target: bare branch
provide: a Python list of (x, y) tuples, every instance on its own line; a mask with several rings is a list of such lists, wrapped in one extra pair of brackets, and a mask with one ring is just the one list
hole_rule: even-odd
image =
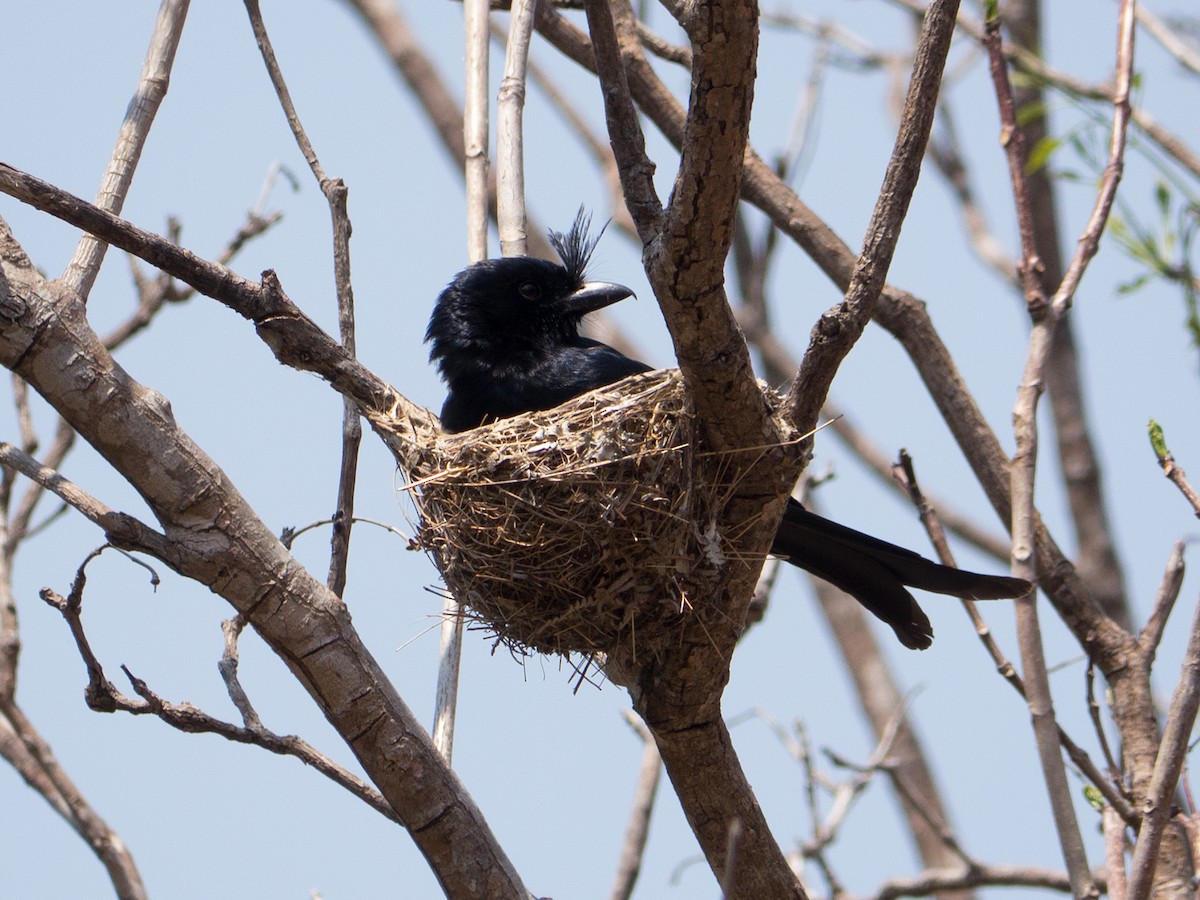
[(126, 666), (120, 666), (140, 699), (130, 698), (116, 689), (104, 674), (102, 665), (92, 650), (83, 628), (81, 617), (84, 580), (82, 565), (67, 599), (48, 589), (42, 590), (43, 599), (59, 610), (68, 624), (89, 674), (89, 682), (86, 693), (89, 706), (98, 711), (109, 712), (122, 711), (137, 715), (153, 715), (178, 730), (190, 733), (213, 733), (234, 742), (255, 745), (274, 753), (294, 757), (339, 785), (389, 819), (404, 824), (380, 793), (296, 736), (280, 736), (264, 728), (236, 678), (237, 658), (236, 639), (245, 622), (240, 617), (223, 623), (225, 650), (219, 667), (231, 698), (242, 714), (245, 725), (240, 727), (213, 717), (189, 703), (171, 703), (158, 696), (143, 680), (134, 676)]
[(692, 54), (690, 48), (684, 46), (672, 45), (650, 30), (639, 18), (635, 24), (638, 36), (644, 47), (656, 56), (660, 58), (679, 65), (690, 70), (692, 63)]
[(1138, 637), (1139, 646), (1148, 664), (1153, 662), (1168, 620), (1181, 588), (1185, 569), (1184, 558), (1185, 542), (1177, 541), (1173, 546), (1158, 589), (1152, 611)]
[(1109, 153), (1097, 198), (1084, 231), (1078, 239), (1076, 251), (1052, 300), (1057, 316), (1061, 317), (1070, 306), (1079, 283), (1090, 261), (1097, 252), (1101, 236), (1108, 219), (1124, 167), (1124, 157), (1131, 111), (1130, 94), (1133, 77), (1134, 55), (1134, 0), (1122, 0), (1118, 17), (1118, 46), (1115, 74), (1116, 85), (1113, 96), (1113, 119), (1110, 137)]
[[(932, 324), (924, 304), (906, 292), (887, 285), (875, 311), (876, 321), (898, 339), (908, 354), (947, 425), (1003, 523), (1011, 519), (1009, 459), (959, 373), (948, 350)], [(776, 228), (800, 246), (840, 289), (846, 290), (854, 267), (854, 254), (830, 227), (813, 213), (758, 155), (747, 151), (742, 182), (743, 197), (766, 213)], [(1123, 666), (1128, 637), (1092, 599), (1075, 569), (1039, 519), (1037, 550), (1043, 586), (1063, 620), (1097, 661), (1111, 669)], [(685, 112), (650, 68), (635, 58), (626, 61), (630, 89), (638, 104), (674, 146), (682, 145)], [(537, 28), (562, 52), (578, 64), (594, 71), (592, 48), (587, 36), (543, 5)]]
[(1162, 427), (1152, 419), (1149, 424), (1149, 436), (1156, 458), (1166, 477), (1175, 484), (1191, 506), (1195, 515), (1200, 519), (1200, 495), (1192, 487), (1184, 471), (1176, 463), (1165, 442), (1165, 437)]
[[(84, 318), (81, 304), (65, 296), (63, 286), (42, 280), (13, 260), (0, 230), (0, 258), (6, 278), (0, 280), (0, 308), (11, 316), (9, 327), (0, 332), (0, 358), (48, 400), (145, 500), (173, 540), (157, 548), (156, 556), (184, 576), (211, 586), (244, 616), (292, 670), (305, 673), (299, 681), (345, 740), (404, 824), (446, 891), (460, 896), (525, 898), (528, 892), (466, 789), (437, 753), (428, 736), (355, 631), (346, 605), (290, 556), (227, 477), (177, 424), (163, 400), (114, 363)], [(275, 340), (298, 338), (304, 343), (274, 348), (284, 357), (294, 353), (302, 366), (324, 368), (364, 398), (369, 409), (387, 398), (401, 399), (297, 311), (293, 313), (271, 275), (261, 289), (86, 204), (67, 202), (113, 234), (187, 270), (191, 281), (207, 285), (250, 314), (267, 318), (257, 324)], [(9, 185), (12, 169), (0, 166), (0, 180)], [(276, 315), (292, 319), (275, 330)], [(39, 197), (62, 196), (33, 187)], [(412, 408), (431, 427), (431, 416)]]
[[(1012, 90), (1000, 46), (1000, 22), (991, 16), (986, 37), (997, 104), (1000, 110), (1003, 139), (1021, 234), (1021, 280), (1034, 326), (1025, 369), (1013, 414), (1017, 450), (1013, 458), (1013, 575), (1037, 582), (1036, 555), (1033, 550), (1033, 474), (1037, 459), (1037, 425), (1033, 415), (1042, 386), (1042, 370), (1056, 320), (1046, 309), (1040, 262), (1034, 240), (1032, 215), (1026, 181), (1024, 138), (1016, 121)], [(1076, 896), (1094, 894), (1085, 850), (1068, 787), (1058, 743), (1058, 734), (1038, 620), (1036, 591), (1016, 600), (1016, 619), (1025, 687), (1038, 753), (1062, 852)]]
[[(168, 89), (169, 77), (187, 13), (190, 0), (162, 0), (159, 12), (137, 88), (127, 110), (107, 169), (96, 198), (96, 206), (115, 214), (120, 213), (156, 113)], [(81, 238), (73, 257), (62, 277), (72, 290), (84, 298), (88, 296), (104, 257), (107, 247), (92, 234), (86, 234)]]
[(1089, 715), (1092, 721), (1094, 731), (1104, 757), (1112, 784), (1120, 785), (1123, 781), (1121, 771), (1112, 752), (1101, 717), (1099, 704), (1096, 702), (1094, 689), (1095, 671), (1094, 663), (1089, 660), (1085, 675), (1086, 689), (1086, 699)]
[[(691, 8), (682, 18), (693, 48), (692, 101), (686, 114), (691, 142), (683, 148), (669, 210), (662, 212), (651, 178), (652, 172), (630, 96), (627, 69), (646, 65), (629, 3), (589, 0), (587, 10), (605, 102), (608, 127), (630, 211), (643, 244), (646, 270), (675, 342), (676, 352), (708, 444), (715, 449), (779, 444), (780, 424), (771, 416), (751, 367), (748, 351), (724, 292), (724, 258), (730, 242), (742, 160), (745, 154), (757, 40), (756, 7), (752, 0), (718, 0)], [(631, 689), (636, 708), (654, 734), (667, 771), (714, 874), (720, 879), (732, 872), (737, 895), (803, 896), (802, 890), (773, 838), (720, 718), (719, 699), (731, 651), (741, 633), (758, 566), (739, 567), (722, 586), (721, 617), (695, 629), (668, 661), (657, 666), (653, 690)], [(797, 468), (783, 457), (778, 468), (745, 469), (721, 518), (753, 525), (738, 534), (748, 550), (765, 547)], [(608, 658), (609, 677), (632, 686), (644, 681)], [(736, 819), (741, 826), (736, 865), (729, 865), (729, 826)], [(774, 493), (779, 501), (764, 508), (763, 498)], [(539, 15), (539, 29), (558, 17)], [(700, 245), (711, 248), (701, 255), (693, 251)], [(770, 482), (750, 488), (759, 477)]]
[(0, 463), (19, 472), (55, 494), (95, 524), (102, 528), (114, 543), (148, 548), (152, 547), (161, 553), (165, 537), (131, 516), (114, 511), (55, 471), (7, 442), (0, 442)]
[(432, 735), (435, 745), (448, 764), (452, 758), (453, 744), (457, 705), (457, 692), (460, 668), (463, 633), (466, 611), (447, 590), (441, 615), (438, 676), (436, 686)]
[(1182, 665), (1180, 678), (1175, 690), (1164, 727), (1149, 794), (1144, 801), (1142, 822), (1129, 871), (1128, 900), (1144, 900), (1149, 896), (1153, 885), (1159, 845), (1165, 827), (1172, 813), (1171, 799), (1176, 789), (1188, 747), (1188, 741), (1200, 704), (1200, 604), (1198, 604), (1193, 619), (1188, 645)]
[[(1121, 174), (1129, 109), (1128, 94), (1133, 62), (1132, 3), (1122, 0), (1117, 55), (1117, 80), (1109, 161), (1091, 219), (1086, 228), (1070, 266), (1048, 307), (1041, 304), (1041, 286), (1035, 283), (1037, 252), (1032, 246), (1032, 235), (1022, 235), (1026, 267), (1023, 274), (1034, 324), (1013, 415), (1017, 446), (1012, 469), (1013, 575), (1036, 581), (1035, 527), (1033, 509), (1034, 476), (1038, 442), (1036, 410), (1043, 383), (1043, 374), (1057, 323), (1065, 315), (1086, 265), (1095, 253)], [(1016, 600), (1018, 632), (1032, 722), (1061, 846), (1076, 895), (1095, 892), (1063, 767), (1038, 620), (1035, 593)], [(997, 52), (993, 52), (995, 77), (1004, 131), (1016, 135), (1018, 128), (1011, 105), (1005, 103), (1007, 80)], [(1025, 171), (1015, 162), (1009, 165), (1018, 209), (1028, 209), (1028, 196), (1024, 190)], [(1022, 160), (1018, 145), (1010, 159)]]
[[(919, 512), (940, 561), (954, 567), (957, 563), (950, 549), (937, 514), (919, 486), (912, 460), (903, 450), (895, 473), (897, 482), (903, 485)], [(1120, 783), (1119, 775), (1113, 780), (1106, 778), (1083, 749), (1076, 744), (1059, 725), (1057, 733), (1059, 743), (1079, 770), (1084, 774), (1128, 823), (1136, 824), (1139, 816), (1116, 786)], [(996, 666), (997, 670), (1022, 698), (1027, 699), (1025, 684), (997, 643), (979, 612), (977, 602), (963, 598), (962, 604), (973, 624), (977, 634)]]
[[(296, 142), (328, 202), (332, 219), (334, 268), (341, 344), (347, 355), (353, 359), (356, 349), (354, 304), (350, 272), (349, 238), (352, 230), (347, 208), (347, 191), (344, 181), (327, 176), (300, 120), (274, 53), (257, 0), (244, 0), (254, 35), (269, 76)], [(357, 473), (357, 460), (362, 434), (360, 418), (354, 404), (348, 397), (343, 397), (342, 449), (327, 584), (340, 597), (345, 590), (351, 533), (354, 517), (354, 496)]]
[(250, 320), (281, 362), (323, 376), (337, 391), (353, 399), (364, 414), (395, 412), (418, 431), (431, 431), (436, 428), (434, 416), (403, 397), (350, 356), (285, 295), (273, 272), (264, 273), (263, 284), (254, 284), (221, 265), (205, 260), (189, 251), (99, 209), (47, 183), (0, 162), (0, 191), (86, 230), (160, 268)]
[(984, 46), (988, 53), (989, 67), (1002, 123), (1001, 144), (1005, 151), (1017, 215), (1022, 257), (1017, 267), (1027, 306), (1031, 315), (1038, 319), (1043, 313), (1046, 301), (1042, 280), (1044, 268), (1036, 243), (1034, 221), (1027, 178), (1028, 153), (1024, 131), (1017, 125), (1015, 104), (1006, 62), (1002, 49), (999, 18), (992, 17), (985, 24)]
[(1143, 4), (1139, 3), (1135, 8), (1134, 13), (1139, 24), (1169, 53), (1183, 66), (1195, 73), (1200, 74), (1200, 56), (1195, 49), (1180, 39), (1174, 29)]
[(245, 618), (239, 615), (231, 619), (223, 621), (221, 626), (224, 638), (224, 652), (218, 664), (218, 670), (224, 682), (230, 698), (241, 715), (245, 727), (250, 730), (262, 729), (262, 722), (240, 682), (237, 675), (239, 660), (238, 639), (246, 624)]
[(876, 892), (863, 900), (892, 900), (899, 897), (917, 897), (926, 896), (939, 892), (993, 886), (1044, 888), (1070, 894), (1071, 885), (1065, 873), (1031, 866), (982, 865), (975, 868), (955, 870), (928, 870), (910, 878), (891, 878)]
[(105, 868), (118, 900), (146, 900), (148, 895), (132, 855), (119, 836), (92, 807), (58, 762), (49, 745), (28, 720), (22, 709), (9, 699), (0, 699), (0, 753), (76, 832), (96, 855)]
[(1126, 824), (1111, 807), (1106, 806), (1102, 811), (1102, 826), (1105, 850), (1105, 868), (1109, 900), (1126, 900), (1127, 894), (1125, 874)]
[(658, 784), (662, 769), (662, 762), (652, 735), (643, 723), (631, 714), (626, 713), (626, 721), (643, 741), (643, 753), (633, 801), (631, 806), (614, 883), (609, 895), (611, 900), (630, 900), (640, 871)]
[(801, 433), (810, 432), (826, 399), (834, 374), (870, 319), (883, 286), (916, 183), (934, 117), (940, 84), (958, 7), (957, 0), (931, 3), (926, 15), (898, 133), (879, 196), (843, 302), (823, 315), (813, 330), (807, 350), (786, 401), (792, 422)]
[(497, 215), (502, 256), (521, 256), (527, 254), (527, 221), (525, 201), (523, 112), (525, 99), (527, 62), (537, 0), (513, 0), (511, 17), (505, 56), (504, 71), (498, 94), (497, 109)]
[[(31, 521), (46, 486), (34, 480), (29, 488), (21, 497), (16, 510), (10, 519), (8, 541), (13, 544), (27, 538), (31, 532)], [(59, 467), (74, 443), (75, 432), (61, 420), (57, 425), (53, 441), (41, 460), (41, 466), (51, 471)]]
[[(167, 303), (181, 303), (193, 296), (194, 290), (177, 286), (171, 277), (161, 273), (155, 279), (147, 279), (138, 265), (136, 256), (128, 255), (128, 259), (138, 295), (138, 305), (132, 314), (101, 339), (110, 351), (114, 351), (148, 326)], [(214, 259), (219, 263), (227, 266), (249, 241), (265, 232), (283, 218), (279, 212), (267, 213), (252, 209), (224, 248)], [(170, 227), (167, 235), (178, 244), (178, 227)]]
[[(1117, 98), (1112, 86), (1088, 84), (1048, 65), (1035, 52), (1006, 43), (1005, 57), (1020, 71), (1038, 79), (1072, 97), (1101, 102), (1110, 106)], [(1200, 177), (1200, 158), (1188, 143), (1166, 129), (1143, 107), (1132, 107), (1130, 115), (1132, 122), (1153, 142), (1195, 177)], [(959, 15), (958, 27), (978, 41), (983, 41), (984, 27), (980, 22), (966, 15)], [(890, 0), (896, 4), (915, 11), (924, 11), (926, 0)]]
[[(664, 213), (653, 182), (654, 164), (646, 154), (644, 139), (630, 93), (622, 57), (622, 45), (614, 23), (613, 12), (608, 3), (596, 1), (588, 4), (588, 21), (594, 44), (595, 56), (594, 62), (603, 92), (609, 135), (620, 173), (625, 201), (643, 245), (651, 243), (661, 231)], [(630, 22), (634, 19), (621, 5), (622, 22)], [(625, 35), (625, 47), (629, 46), (630, 36)]]

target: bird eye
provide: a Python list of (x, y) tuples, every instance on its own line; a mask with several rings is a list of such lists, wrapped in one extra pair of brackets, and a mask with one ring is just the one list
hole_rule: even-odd
[(528, 301), (534, 301), (540, 298), (542, 291), (541, 286), (535, 282), (529, 281), (519, 284), (518, 291), (522, 298)]

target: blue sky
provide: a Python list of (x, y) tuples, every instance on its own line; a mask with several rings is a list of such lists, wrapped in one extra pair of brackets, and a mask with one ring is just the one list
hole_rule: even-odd
[[(92, 714), (82, 703), (83, 669), (59, 616), (36, 598), (44, 584), (64, 592), (81, 559), (104, 539), (94, 528), (71, 514), (23, 548), (15, 570), (23, 643), (19, 699), (78, 785), (132, 849), (152, 895), (164, 897), (437, 897), (436, 883), (402, 831), (299, 764), (213, 737), (183, 735), (152, 719)], [(416, 106), (358, 22), (337, 2), (266, 2), (263, 11), (292, 94), (326, 171), (347, 181), (354, 229), (352, 260), (362, 361), (418, 402), (436, 408), (443, 394), (421, 341), (431, 301), (465, 260), (462, 181)], [(454, 764), (533, 892), (561, 899), (607, 895), (642, 749), (621, 715), (629, 699), (613, 685), (571, 693), (570, 671), (554, 659), (515, 660), (477, 631), (467, 636)], [(233, 264), (247, 278), (273, 267), (291, 297), (330, 331), (336, 328), (327, 210), (276, 105), (240, 3), (193, 3), (174, 73), (123, 215), (146, 229), (178, 216), (185, 246), (213, 257), (235, 231), (276, 161), (296, 174), (299, 190), (278, 183), (267, 204), (285, 217)], [(118, 356), (131, 375), (170, 398), (176, 417), (276, 530), (327, 517), (335, 498), (342, 404), (320, 380), (279, 366), (245, 321), (200, 297), (165, 312)], [(1173, 540), (1195, 533), (1194, 518), (1155, 466), (1144, 435), (1147, 418), (1161, 420), (1181, 465), (1200, 471), (1196, 351), (1187, 344), (1178, 293), (1155, 285), (1126, 298), (1115, 287), (1138, 272), (1109, 242), (1086, 276), (1073, 312), (1117, 536), (1136, 610), (1145, 615)], [(985, 861), (1060, 867), (1023, 704), (992, 670), (955, 601), (925, 598), (938, 638), (929, 653), (907, 653), (881, 631), (929, 748), (965, 847)], [(6, 9), (0, 79), (7, 87), (0, 160), (91, 198), (135, 83), (157, 8), (152, 1), (78, 4), (58, 1)], [(935, 174), (925, 172), (889, 280), (921, 297), (1004, 443), (1028, 328), (1017, 298), (970, 256), (951, 197)], [(234, 718), (216, 671), (226, 603), (168, 573), (153, 592), (144, 571), (109, 553), (91, 566), (84, 620), (112, 677), (124, 663), (161, 695)], [(782, 721), (803, 720), (812, 742), (863, 762), (873, 749), (805, 581), (785, 572), (766, 621), (740, 647), (724, 707), (730, 717), (760, 707)], [(429, 722), (436, 665), (437, 572), (394, 536), (367, 526), (357, 529), (347, 598), (358, 628), (407, 702)], [(841, 370), (832, 394), (888, 453), (909, 449), (925, 485), (999, 529), (898, 345), (872, 327)], [(853, 246), (859, 243), (891, 145), (890, 76), (832, 70), (823, 88), (814, 147), (798, 179), (800, 195)], [(0, 895), (50, 899), (107, 895), (107, 879), (90, 853), (12, 771), (0, 768)], [(541, 223), (563, 229), (581, 202), (607, 216), (605, 185), (535, 88), (527, 109), (529, 205)], [(1016, 245), (994, 104), (973, 48), (960, 36), (951, 61), (963, 74), (949, 91), (986, 210), (1009, 251)], [(918, 522), (830, 437), (818, 440), (816, 467), (836, 470), (821, 500), (830, 516), (925, 552)], [(866, 793), (830, 858), (855, 893), (915, 868), (887, 789), (878, 783)], [(268, 728), (301, 735), (347, 765), (351, 756), (283, 667), (253, 635), (242, 640), (242, 678)], [(809, 835), (802, 772), (760, 721), (736, 725), (733, 738), (784, 848)], [(814, 48), (807, 37), (767, 28), (762, 43), (753, 131), (755, 146), (769, 155), (786, 139)], [(639, 897), (715, 896), (715, 887), (666, 783), (662, 785)], [(1084, 80), (1105, 80), (1111, 66), (1115, 4), (1047, 3), (1048, 58)], [(670, 343), (640, 269), (638, 248), (611, 230), (594, 256), (594, 275), (631, 285), (640, 297), (613, 312), (655, 365), (671, 365)], [(771, 277), (777, 330), (798, 356), (814, 321), (839, 295), (796, 248), (782, 249)], [(1141, 100), (1195, 146), (1194, 88), (1147, 38), (1140, 41)], [(1043, 606), (1053, 683), (1063, 725), (1091, 750), (1078, 648)], [(793, 12), (836, 18), (880, 47), (899, 52), (910, 40), (906, 16), (888, 3), (790, 3)], [(455, 91), (461, 91), (461, 7), (453, 3), (406, 3), (403, 8)], [(368, 435), (359, 479), (358, 514), (411, 529), (391, 457)], [(0, 210), (39, 268), (59, 274), (79, 237), (72, 229), (2, 197)], [(110, 506), (146, 516), (139, 497), (87, 447), (77, 448), (63, 472)], [(127, 261), (111, 252), (88, 308), (101, 333), (133, 308)], [(588, 79), (535, 40), (535, 53), (599, 128), (599, 93)], [(1189, 580), (1160, 658), (1159, 691), (1170, 694), (1196, 593)], [(1049, 440), (1043, 446), (1039, 506), (1061, 544), (1071, 544)], [(1088, 214), (1094, 187), (1088, 177), (1063, 185), (1064, 235), (1069, 245)], [(1135, 154), (1123, 190), (1130, 204), (1148, 211), (1153, 175)], [(299, 539), (293, 552), (317, 575), (327, 570), (327, 536), (315, 531)], [(984, 610), (1003, 645), (1015, 657), (1010, 608), (999, 602)], [(674, 171), (668, 146), (649, 134), (664, 198)], [(1080, 120), (1075, 108), (1057, 99), (1051, 112), (1060, 128)], [(1093, 865), (1101, 860), (1093, 818), (1080, 810)], [(0, 439), (16, 435), (11, 409), (0, 412)], [(962, 564), (992, 569), (996, 564), (960, 550)], [(1191, 12), (1183, 1), (1155, 5), (1159, 14)], [(39, 406), (35, 419), (47, 436), (54, 419)], [(1054, 164), (1085, 171), (1065, 150)]]

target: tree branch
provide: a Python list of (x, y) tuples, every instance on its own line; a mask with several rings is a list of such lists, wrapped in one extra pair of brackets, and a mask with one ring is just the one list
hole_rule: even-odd
[(338, 392), (351, 398), (369, 420), (374, 416), (390, 414), (410, 424), (412, 438), (437, 431), (436, 417), (409, 401), (351, 357), (284, 294), (273, 272), (265, 272), (261, 285), (251, 282), (219, 264), (209, 261), (154, 234), (145, 231), (35, 177), (0, 162), (0, 191), (91, 233), (165, 271), (253, 322), (261, 338), (266, 342), (279, 361), (299, 370), (314, 372), (327, 380)]
[[(129, 105), (96, 200), (97, 206), (114, 214), (120, 213), (152, 124), (168, 89), (170, 74), (189, 6), (190, 0), (162, 0), (137, 88)], [(62, 276), (64, 282), (86, 300), (105, 256), (106, 246), (93, 235), (89, 233), (82, 236), (71, 261)]]
[[(807, 434), (814, 428), (837, 368), (863, 332), (881, 293), (916, 183), (933, 121), (940, 85), (958, 7), (958, 0), (935, 0), (927, 10), (900, 123), (900, 128), (867, 232), (843, 302), (823, 315), (811, 333), (810, 342), (786, 401), (791, 420), (800, 433)], [(806, 453), (811, 452), (811, 438), (806, 445)]]
[[(350, 272), (349, 238), (352, 230), (347, 208), (347, 189), (342, 179), (332, 179), (327, 176), (301, 123), (272, 47), (261, 12), (258, 0), (244, 0), (256, 42), (279, 101), (294, 137), (328, 203), (332, 222), (334, 271), (341, 345), (351, 359), (356, 355), (354, 300)], [(357, 460), (362, 434), (359, 415), (351, 398), (343, 397), (342, 447), (338, 486), (332, 532), (328, 585), (340, 597), (345, 590), (351, 533), (354, 520), (354, 497), (357, 472)]]
[(643, 741), (643, 753), (633, 801), (630, 811), (618, 867), (610, 894), (610, 900), (630, 900), (641, 868), (643, 855), (649, 832), (649, 825), (662, 768), (662, 761), (653, 737), (647, 728), (632, 715), (628, 715), (629, 724)]
[(1143, 801), (1143, 818), (1129, 872), (1127, 897), (1131, 900), (1146, 900), (1154, 884), (1159, 845), (1167, 822), (1172, 813), (1171, 799), (1177, 788), (1184, 760), (1189, 748), (1189, 738), (1200, 704), (1200, 604), (1195, 612), (1179, 681), (1176, 687), (1165, 724), (1148, 796)]
[[(446, 892), (457, 896), (527, 898), (526, 890), (477, 807), (355, 632), (346, 605), (293, 559), (213, 461), (179, 428), (162, 397), (136, 382), (113, 361), (85, 320), (81, 300), (57, 283), (44, 281), (4, 252), (0, 298), (5, 327), (0, 335), (0, 361), (26, 380), (141, 494), (170, 538), (158, 557), (180, 574), (211, 588), (242, 614), (297, 677), (403, 821)], [(218, 293), (258, 321), (260, 332), (270, 329), (274, 315), (289, 316), (294, 326), (269, 332), (271, 339), (311, 337), (314, 343), (276, 349), (350, 387), (373, 405), (393, 394), (289, 304), (270, 280), (261, 290), (223, 269), (150, 237), (87, 204), (65, 204), (117, 237), (188, 275), (183, 279)], [(10, 184), (13, 170), (2, 167), (0, 181)], [(46, 200), (48, 191), (35, 185), (32, 192)]]

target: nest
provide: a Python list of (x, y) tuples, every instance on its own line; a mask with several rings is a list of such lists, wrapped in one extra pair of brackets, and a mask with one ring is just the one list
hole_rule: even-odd
[(712, 525), (731, 490), (721, 472), (727, 469), (719, 455), (697, 452), (696, 423), (678, 370), (638, 375), (549, 411), (525, 414), (458, 435), (440, 435), (404, 460), (420, 517), (419, 544), (430, 552), (455, 598), (515, 653), (581, 654), (610, 653), (618, 648), (636, 658), (677, 637), (682, 618), (698, 614), (690, 598), (709, 596), (725, 572), (727, 545)]

